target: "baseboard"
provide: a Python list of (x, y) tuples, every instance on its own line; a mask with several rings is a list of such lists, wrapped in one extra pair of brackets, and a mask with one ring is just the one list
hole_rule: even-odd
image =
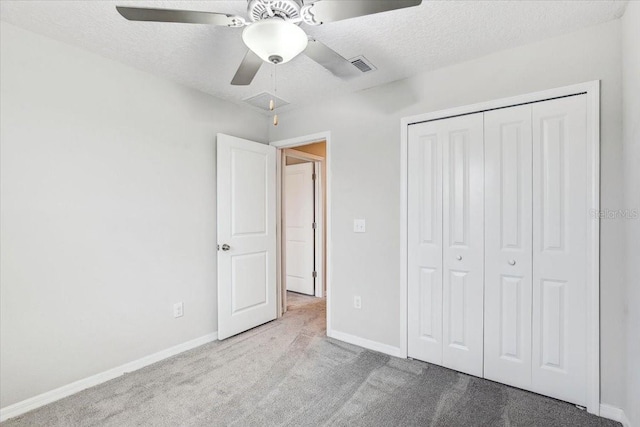
[(626, 416), (625, 412), (621, 409), (607, 404), (600, 404), (600, 416), (605, 418), (620, 422), (624, 427), (631, 427), (630, 421)]
[(217, 340), (217, 332), (209, 334), (166, 349), (106, 371), (74, 382), (58, 388), (27, 399), (0, 409), (0, 422), (12, 418), (76, 393), (88, 388), (95, 386), (118, 377), (126, 373), (132, 372), (152, 364), (213, 341)]
[(334, 330), (327, 331), (327, 336), (339, 340), (371, 350), (397, 357), (401, 357), (401, 352), (400, 348), (381, 343), (342, 332)]

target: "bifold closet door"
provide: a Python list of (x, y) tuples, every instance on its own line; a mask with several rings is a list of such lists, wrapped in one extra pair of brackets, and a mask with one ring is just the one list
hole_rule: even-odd
[(483, 375), (483, 320), (484, 274), (484, 181), (483, 114), (479, 113), (450, 119), (443, 121), (446, 137), (443, 142), (443, 323), (443, 366), (480, 377)]
[(533, 136), (533, 249), (532, 386), (533, 391), (580, 405), (586, 406), (587, 350), (587, 231), (589, 211), (587, 190), (591, 179), (587, 174), (586, 95), (579, 95), (532, 104)]
[(442, 152), (445, 135), (440, 120), (410, 126), (408, 144), (408, 355), (413, 358), (436, 364), (442, 365), (442, 233)]
[(519, 387), (529, 389), (531, 385), (532, 244), (532, 141), (531, 104), (485, 112), (485, 320), (484, 343), (484, 378)]
[(409, 128), (408, 166), (408, 343), (409, 356), (478, 376), (483, 374), (483, 249), (483, 199), (484, 195), (483, 148), (483, 115), (481, 113), (413, 125)]

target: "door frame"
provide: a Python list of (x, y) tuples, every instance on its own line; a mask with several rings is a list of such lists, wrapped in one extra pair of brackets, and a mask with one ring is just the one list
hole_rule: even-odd
[[(537, 102), (581, 94), (586, 95), (587, 111), (587, 176), (591, 177), (588, 190), (588, 208), (590, 212), (599, 212), (600, 205), (600, 80), (588, 82), (506, 98), (407, 117), (401, 119), (401, 141), (400, 156), (401, 160), (400, 193), (400, 318), (400, 357), (407, 358), (408, 324), (407, 298), (408, 288), (408, 130), (409, 125), (425, 122)], [(600, 266), (600, 249), (599, 242), (600, 224), (597, 214), (589, 222), (587, 253), (588, 264), (587, 279), (587, 409), (589, 413), (600, 415), (600, 286), (599, 280)]]
[[(326, 142), (326, 154), (324, 159), (326, 172), (325, 207), (327, 214), (325, 219), (326, 223), (325, 236), (326, 234), (325, 249), (326, 260), (324, 273), (326, 286), (326, 327), (327, 335), (330, 336), (331, 332), (331, 295), (332, 261), (331, 257), (332, 249), (332, 245), (331, 232), (332, 228), (331, 213), (331, 184), (332, 180), (331, 167), (331, 131), (326, 131), (283, 140), (273, 141), (268, 144), (280, 150), (321, 142)], [(282, 301), (286, 297), (286, 293), (282, 292), (282, 219), (282, 156), (276, 156), (277, 166), (277, 179), (276, 183), (277, 203), (277, 257), (278, 255), (277, 267), (278, 301), (279, 307), (282, 307)], [(282, 309), (278, 309), (279, 316), (280, 318)]]
[[(313, 172), (315, 174), (314, 185), (314, 215), (316, 226), (314, 230), (314, 264), (316, 268), (317, 275), (314, 281), (314, 295), (319, 298), (324, 296), (325, 281), (324, 266), (324, 203), (322, 179), (323, 179), (322, 167), (325, 161), (324, 157), (318, 156), (289, 148), (280, 149), (282, 167), (286, 166), (286, 158), (290, 157), (312, 163), (314, 167)], [(284, 300), (280, 311), (286, 312), (286, 274), (282, 274), (281, 279), (281, 290)], [(286, 215), (282, 215), (282, 233), (281, 237), (283, 244), (286, 240)], [(281, 204), (285, 207), (286, 199), (286, 195), (283, 182)], [(286, 257), (283, 256), (281, 262), (281, 268), (284, 273), (286, 270)], [(283, 247), (283, 253), (287, 250)]]

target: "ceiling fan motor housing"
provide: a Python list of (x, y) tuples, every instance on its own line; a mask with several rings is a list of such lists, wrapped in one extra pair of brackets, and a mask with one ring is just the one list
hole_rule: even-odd
[(247, 9), (249, 17), (253, 22), (276, 17), (286, 20), (299, 19), (301, 15), (300, 12), (303, 5), (302, 0), (249, 0)]

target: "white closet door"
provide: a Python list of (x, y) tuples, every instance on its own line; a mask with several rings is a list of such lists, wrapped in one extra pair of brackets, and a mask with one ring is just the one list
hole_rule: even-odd
[(533, 357), (532, 390), (559, 399), (586, 406), (586, 341), (587, 309), (586, 305), (587, 233), (588, 206), (587, 187), (590, 180), (587, 176), (586, 97), (581, 95), (533, 104), (533, 291)]
[(408, 355), (413, 358), (437, 364), (442, 364), (442, 179), (442, 141), (445, 135), (440, 120), (410, 126), (408, 144)]
[(531, 320), (532, 298), (532, 156), (531, 104), (485, 112), (485, 295), (484, 378), (527, 389), (531, 387)]
[(483, 324), (484, 274), (484, 225), (483, 216), (484, 206), (483, 138), (483, 113), (478, 113), (440, 121), (443, 134), (443, 274), (443, 366), (473, 375), (483, 376)]

